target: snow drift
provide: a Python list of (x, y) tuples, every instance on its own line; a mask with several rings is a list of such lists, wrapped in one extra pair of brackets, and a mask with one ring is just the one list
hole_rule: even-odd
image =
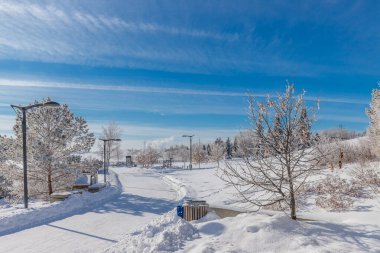
[(184, 246), (184, 242), (198, 237), (197, 232), (193, 225), (185, 221), (177, 216), (175, 210), (173, 210), (153, 221), (144, 227), (130, 234), (124, 239), (110, 248), (106, 249), (103, 253), (117, 253), (121, 252), (136, 253), (144, 253), (171, 252), (179, 250)]

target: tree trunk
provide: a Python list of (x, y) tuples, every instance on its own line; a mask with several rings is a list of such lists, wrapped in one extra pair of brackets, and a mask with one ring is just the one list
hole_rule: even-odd
[(48, 192), (50, 196), (53, 192), (52, 187), (52, 171), (51, 167), (49, 167), (48, 172)]
[(291, 218), (294, 220), (296, 220), (296, 207), (295, 198), (293, 190), (293, 186), (294, 185), (290, 184), (290, 199), (291, 197), (290, 202), (291, 214)]
[(290, 166), (287, 166), (288, 175), (289, 179), (289, 183), (290, 197), (290, 203), (291, 215), (291, 219), (296, 220), (296, 206), (294, 190), (293, 184), (293, 180), (291, 172), (291, 170)]

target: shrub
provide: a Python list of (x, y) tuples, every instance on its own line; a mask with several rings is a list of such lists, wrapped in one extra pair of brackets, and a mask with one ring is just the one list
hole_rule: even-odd
[(375, 169), (374, 165), (373, 165), (368, 168), (367, 166), (362, 166), (354, 169), (352, 173), (353, 178), (355, 178), (358, 184), (360, 184), (362, 188), (368, 188), (370, 189), (372, 194), (377, 194), (379, 193), (380, 183), (380, 173), (379, 171)]
[(327, 178), (317, 185), (317, 187), (315, 188), (317, 196), (316, 201), (316, 205), (323, 208), (334, 210), (343, 210), (353, 206), (354, 201), (353, 198), (362, 196), (363, 192), (363, 189), (361, 185), (353, 181), (348, 181), (344, 179), (335, 176)]

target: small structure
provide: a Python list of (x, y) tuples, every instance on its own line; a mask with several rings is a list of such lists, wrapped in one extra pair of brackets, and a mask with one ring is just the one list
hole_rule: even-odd
[(133, 161), (132, 156), (128, 155), (130, 156), (126, 156), (126, 167), (134, 167), (135, 165), (135, 163)]
[(92, 183), (93, 185), (94, 180), (91, 174), (89, 173), (81, 172), (83, 173), (79, 175), (75, 182), (73, 186), (73, 189), (87, 189)]
[(202, 218), (203, 217), (207, 214), (209, 209), (209, 205), (205, 201), (199, 200), (186, 200), (183, 205), (182, 207), (183, 208), (177, 207), (177, 212), (179, 216), (183, 218), (187, 221), (197, 220)]
[(69, 197), (73, 193), (69, 192), (55, 192), (50, 195), (50, 199), (52, 202), (57, 201), (62, 201)]
[(173, 158), (169, 158), (168, 160), (163, 160), (163, 166), (161, 167), (166, 168), (171, 168), (172, 166), (172, 164)]

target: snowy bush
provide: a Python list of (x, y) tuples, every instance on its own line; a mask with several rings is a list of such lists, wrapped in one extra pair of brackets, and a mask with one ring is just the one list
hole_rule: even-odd
[(334, 210), (344, 210), (352, 206), (354, 202), (354, 198), (362, 196), (363, 192), (362, 186), (355, 181), (348, 181), (342, 178), (335, 176), (327, 178), (317, 185), (315, 189), (317, 196), (316, 201), (316, 205), (323, 208)]
[(326, 166), (332, 170), (337, 169), (341, 167), (343, 168), (345, 164), (352, 163), (358, 163), (363, 164), (376, 159), (376, 157), (371, 148), (369, 141), (363, 140), (359, 140), (358, 142), (354, 143), (341, 142), (331, 143), (325, 146), (328, 151), (326, 155), (322, 161), (322, 165)]
[(10, 192), (10, 187), (11, 183), (3, 176), (0, 175), (0, 199), (3, 198), (10, 196), (11, 190)]
[(355, 178), (356, 182), (363, 188), (368, 188), (372, 191), (370, 193), (371, 195), (380, 193), (379, 192), (380, 186), (380, 173), (373, 165), (368, 168), (367, 166), (363, 166), (355, 168), (352, 173), (353, 178)]

